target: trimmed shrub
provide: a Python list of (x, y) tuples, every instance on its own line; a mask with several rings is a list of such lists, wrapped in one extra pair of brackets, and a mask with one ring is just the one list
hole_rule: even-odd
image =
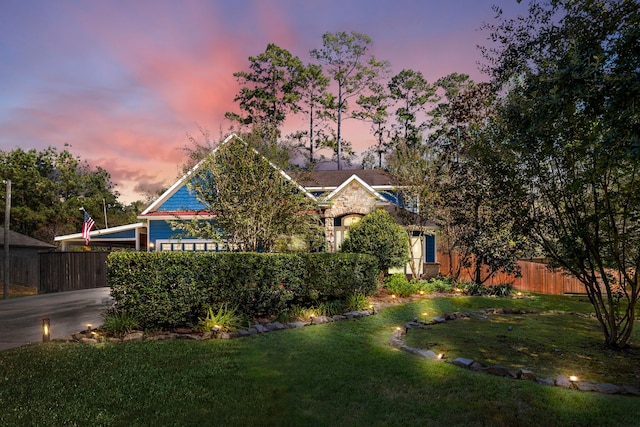
[(206, 316), (208, 307), (219, 307), (223, 304), (238, 308), (238, 313), (252, 318), (277, 315), (293, 305), (308, 306), (334, 300), (344, 300), (349, 294), (358, 293), (369, 295), (376, 290), (377, 262), (375, 257), (361, 254), (276, 254), (240, 253), (173, 252), (117, 252), (109, 255), (107, 262), (107, 280), (118, 309), (127, 311), (146, 329), (197, 326), (198, 319)]
[(406, 297), (412, 295), (416, 293), (420, 290), (420, 286), (419, 282), (413, 281), (409, 281), (404, 274), (394, 274), (385, 278), (384, 285), (388, 292), (399, 297)]
[(379, 209), (366, 215), (358, 222), (349, 228), (349, 236), (343, 241), (340, 251), (347, 253), (363, 253), (373, 255), (378, 258), (378, 267), (380, 271), (386, 273), (392, 267), (403, 267), (409, 260), (409, 243), (407, 234), (403, 227), (397, 223), (393, 217), (385, 210)]

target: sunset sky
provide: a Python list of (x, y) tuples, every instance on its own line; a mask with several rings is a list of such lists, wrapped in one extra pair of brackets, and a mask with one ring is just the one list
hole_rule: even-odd
[[(16, 148), (41, 150), (49, 146), (63, 150), (68, 143), (73, 154), (109, 172), (124, 203), (143, 198), (142, 191), (166, 187), (175, 181), (184, 160), (181, 148), (188, 145), (187, 134), (197, 135), (201, 127), (215, 136), (229, 127), (223, 113), (238, 110), (233, 100), (239, 88), (232, 73), (248, 69), (248, 57), (263, 53), (268, 43), (274, 43), (309, 63), (311, 49), (320, 47), (324, 32), (357, 31), (372, 37), (375, 57), (390, 61), (393, 75), (406, 68), (421, 71), (430, 82), (451, 72), (468, 73), (476, 80), (487, 80), (478, 70), (477, 63), (481, 58), (476, 46), (485, 43), (487, 34), (480, 31), (481, 23), (494, 20), (493, 4), (498, 4), (510, 15), (526, 12), (526, 4), (510, 0), (153, 0), (98, 1), (62, 0), (1, 0), (0, 5), (0, 149), (7, 151)], [(363, 131), (360, 135), (344, 135), (362, 152), (374, 139)]]

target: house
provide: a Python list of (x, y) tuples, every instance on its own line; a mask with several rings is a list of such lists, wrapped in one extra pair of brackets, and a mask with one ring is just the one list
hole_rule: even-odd
[[(37, 287), (39, 284), (40, 271), (39, 260), (39, 253), (53, 251), (55, 246), (8, 229), (9, 252), (10, 283)], [(5, 229), (0, 227), (1, 232), (0, 247), (0, 277), (4, 278), (4, 241)]]
[[(271, 166), (318, 203), (321, 217), (324, 224), (326, 249), (332, 252), (337, 251), (348, 232), (349, 227), (357, 222), (363, 216), (375, 209), (386, 209), (407, 229), (411, 236), (412, 254), (412, 262), (405, 269), (405, 273), (432, 277), (438, 274), (439, 270), (436, 257), (436, 227), (433, 222), (421, 220), (408, 203), (404, 203), (391, 176), (382, 170), (364, 170), (316, 171), (306, 174), (298, 174), (295, 178), (273, 165)], [(229, 249), (225, 243), (191, 237), (172, 228), (171, 221), (190, 221), (194, 219), (210, 220), (214, 218), (196, 198), (186, 184), (189, 176), (199, 168), (200, 163), (175, 183), (137, 217), (146, 223), (147, 242), (146, 247), (151, 251), (225, 251)], [(232, 134), (222, 144), (228, 143), (232, 138), (240, 138)]]
[[(147, 227), (144, 222), (137, 223), (101, 229), (95, 229), (90, 232), (90, 242), (89, 246), (107, 248), (112, 250), (116, 248), (121, 249), (127, 249), (139, 251), (147, 251)], [(81, 233), (68, 234), (70, 235), (56, 236), (53, 241), (59, 243), (61, 251), (65, 252), (77, 246), (86, 246), (85, 240)]]
[[(372, 210), (385, 209), (406, 229), (410, 237), (412, 255), (410, 263), (400, 271), (425, 277), (433, 277), (439, 274), (439, 265), (436, 252), (436, 224), (421, 217), (416, 213), (416, 203), (403, 197), (401, 189), (394, 181), (392, 176), (381, 170), (327, 170), (297, 173), (293, 176), (271, 164), (274, 170), (317, 203), (324, 227), (325, 249), (331, 252), (338, 251), (348, 232), (349, 228)], [(138, 216), (139, 223), (91, 231), (90, 246), (104, 246), (114, 248), (127, 248), (139, 251), (229, 251), (227, 243), (192, 237), (172, 226), (176, 221), (213, 220), (216, 216), (207, 210), (188, 187), (187, 183), (203, 163), (199, 163), (176, 182)], [(85, 245), (81, 233), (55, 237), (64, 252), (74, 245)], [(231, 135), (221, 144), (225, 144), (234, 139), (241, 140), (237, 135)], [(212, 153), (218, 151), (219, 145)]]
[(299, 182), (305, 189), (318, 198), (321, 215), (324, 224), (327, 249), (333, 252), (338, 251), (348, 233), (348, 229), (365, 215), (375, 209), (385, 209), (406, 229), (410, 236), (412, 258), (409, 265), (404, 268), (406, 274), (416, 274), (422, 277), (435, 277), (440, 272), (436, 257), (436, 233), (437, 227), (434, 222), (421, 218), (415, 211), (415, 203), (403, 200), (401, 189), (389, 173), (376, 169), (360, 170), (334, 170), (314, 171), (299, 177)]

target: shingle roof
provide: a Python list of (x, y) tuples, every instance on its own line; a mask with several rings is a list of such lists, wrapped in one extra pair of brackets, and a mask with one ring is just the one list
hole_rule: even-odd
[(354, 174), (369, 185), (373, 187), (384, 186), (395, 186), (394, 177), (382, 170), (378, 169), (352, 169), (350, 170), (320, 170), (303, 173), (295, 174), (294, 179), (301, 185), (308, 188), (320, 187), (325, 188), (334, 188), (339, 186)]
[[(51, 248), (55, 248), (55, 246), (39, 240), (30, 237), (14, 231), (9, 230), (9, 245), (19, 247), (30, 247)], [(0, 247), (4, 247), (4, 241), (5, 229), (2, 227), (0, 227)]]

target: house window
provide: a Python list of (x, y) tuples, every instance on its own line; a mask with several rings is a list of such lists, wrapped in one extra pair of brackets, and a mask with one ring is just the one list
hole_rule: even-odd
[(334, 250), (337, 252), (340, 248), (344, 240), (348, 235), (348, 229), (353, 225), (359, 222), (363, 215), (352, 214), (341, 217), (335, 219), (335, 223), (334, 230), (335, 239)]

